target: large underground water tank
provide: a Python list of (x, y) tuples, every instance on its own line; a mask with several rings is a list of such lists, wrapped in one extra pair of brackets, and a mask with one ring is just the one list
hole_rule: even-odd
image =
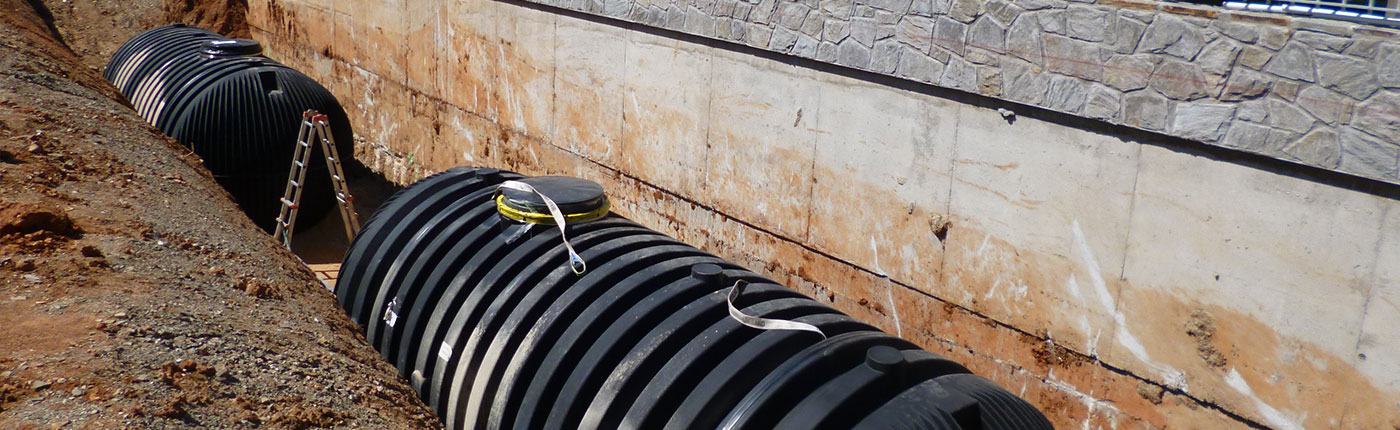
[[(139, 114), (169, 136), (199, 155), (213, 175), (257, 225), (269, 231), (273, 229), (288, 176), (303, 111), (312, 108), (328, 115), (339, 154), (353, 154), (352, 133), (344, 110), (331, 93), (307, 76), (261, 55), (263, 49), (256, 41), (225, 38), (208, 30), (176, 24), (146, 31), (125, 43), (114, 55), (103, 73), (128, 99)], [(317, 220), (331, 208), (334, 196), (318, 143), (313, 148), (300, 213), (303, 219)]]
[[(341, 305), (366, 331), (367, 338), (406, 378), (451, 429), (1050, 429), (1050, 424), (1033, 406), (962, 366), (860, 322), (738, 266), (610, 213), (602, 187), (580, 179), (553, 177), (528, 178), (496, 169), (456, 168), (425, 179), (398, 192), (382, 205), (352, 242), (339, 273), (336, 294)], [(739, 280), (748, 282), (735, 304), (744, 314), (807, 323), (825, 332), (754, 329), (730, 316), (726, 298)], [(536, 195), (498, 186), (509, 179), (524, 182), (555, 201), (566, 219), (567, 238), (587, 266), (581, 275), (573, 271), (562, 236)]]

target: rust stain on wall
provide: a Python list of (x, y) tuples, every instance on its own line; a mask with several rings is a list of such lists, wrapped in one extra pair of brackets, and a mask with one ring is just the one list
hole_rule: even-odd
[(814, 183), (809, 170), (774, 167), (788, 163), (810, 166), (812, 159), (811, 142), (791, 142), (760, 141), (736, 135), (726, 130), (713, 130), (708, 139), (706, 160), (698, 193), (712, 203), (718, 211), (746, 217), (762, 216), (769, 220), (774, 230), (788, 237), (802, 239), (807, 237), (811, 210), (810, 203)]
[[(1273, 428), (1391, 428), (1398, 424), (1396, 410), (1400, 396), (1380, 390), (1346, 360), (1309, 343), (1280, 337), (1277, 331), (1253, 316), (1218, 306), (1204, 306), (1191, 300), (1188, 295), (1139, 289), (1132, 289), (1135, 300), (1151, 303), (1154, 312), (1137, 314), (1130, 323), (1137, 332), (1151, 333), (1155, 338), (1150, 348), (1155, 360), (1179, 365), (1187, 376), (1191, 395), (1210, 403), (1222, 405)], [(1214, 329), (1208, 343), (1220, 356), (1202, 352), (1199, 328), (1202, 315), (1209, 315)]]

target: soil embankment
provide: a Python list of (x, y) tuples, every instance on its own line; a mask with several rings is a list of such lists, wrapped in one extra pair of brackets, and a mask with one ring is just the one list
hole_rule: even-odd
[[(149, 25), (148, 21), (114, 29), (73, 27), (87, 11), (35, 9), (38, 1), (0, 0), (0, 117), (0, 428), (250, 428), (303, 428), (333, 426), (368, 428), (432, 428), (439, 424), (388, 364), (378, 357), (310, 271), (244, 217), (192, 154), (161, 135), (120, 102), (120, 96), (93, 69), (106, 52)], [(111, 6), (116, 13), (142, 14), (140, 1)]]
[(58, 41), (68, 47), (88, 67), (100, 71), (115, 52), (123, 43), (141, 32), (160, 25), (180, 22), (209, 29), (230, 37), (249, 38), (249, 32), (246, 21), (247, 0), (153, 0), (105, 1), (29, 0), (41, 18), (50, 21), (52, 32), (56, 33)]

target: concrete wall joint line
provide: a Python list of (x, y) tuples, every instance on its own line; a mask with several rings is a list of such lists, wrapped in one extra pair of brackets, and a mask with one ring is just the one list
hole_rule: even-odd
[[(1143, 166), (1142, 161), (1142, 146), (1137, 146), (1134, 151), (1135, 165), (1133, 169), (1133, 185), (1131, 189), (1131, 197), (1128, 209), (1127, 221), (1129, 226), (1133, 226), (1133, 217), (1135, 216), (1137, 203), (1139, 198), (1138, 191), (1138, 184)], [(1122, 249), (1123, 253), (1119, 271), (1119, 281), (1128, 281), (1127, 277), (1128, 259), (1131, 254), (1130, 250), (1132, 242), (1132, 235), (1133, 229), (1130, 227), (1125, 231)], [(1114, 300), (1118, 307), (1115, 311), (1122, 312), (1122, 290), (1119, 289)]]
[(705, 113), (706, 117), (705, 132), (704, 142), (705, 146), (700, 164), (702, 170), (699, 174), (702, 183), (694, 185), (697, 190), (708, 186), (711, 169), (710, 162), (713, 149), (712, 143), (713, 127), (711, 123), (714, 117), (714, 100), (718, 95), (717, 87), (713, 85), (715, 73), (715, 53), (713, 49), (706, 49), (706, 56), (708, 60), (709, 68), (707, 72), (708, 80), (712, 84), (708, 86), (710, 90), (706, 103)]
[[(945, 222), (951, 223), (953, 210), (953, 189), (958, 180), (957, 167), (958, 151), (959, 147), (961, 126), (963, 122), (961, 117), (966, 112), (966, 108), (959, 108), (956, 112), (958, 119), (953, 125), (953, 137), (947, 169), (950, 180), (944, 197), (944, 205)], [(946, 285), (947, 259), (946, 233), (944, 238), (940, 239), (940, 249), (943, 251), (940, 255), (939, 267), (937, 275), (937, 281), (939, 285)]]
[(1376, 285), (1378, 281), (1380, 262), (1384, 252), (1386, 243), (1385, 221), (1390, 215), (1392, 209), (1390, 205), (1382, 205), (1380, 218), (1382, 222), (1377, 233), (1378, 239), (1374, 251), (1375, 255), (1371, 265), (1366, 292), (1366, 297), (1363, 303), (1361, 318), (1356, 345), (1351, 360), (1354, 366), (1359, 358), (1365, 335), (1365, 325), (1372, 301), (1378, 293)]
[[(823, 136), (819, 134), (813, 141), (810, 153), (810, 161), (808, 170), (808, 176), (803, 179), (807, 181), (808, 189), (807, 208), (806, 212), (807, 218), (804, 223), (803, 240), (810, 240), (811, 236), (811, 228), (815, 210), (813, 203), (816, 199), (816, 173), (818, 152), (820, 147), (820, 140)], [(813, 127), (817, 130), (822, 130), (822, 120), (821, 109), (817, 109), (813, 114)], [(816, 93), (816, 106), (822, 106), (822, 102), (823, 92), (819, 90)]]
[[(550, 107), (550, 127), (548, 132), (550, 140), (553, 141), (558, 134), (559, 126), (557, 119), (559, 114), (559, 100), (558, 69), (557, 64), (551, 68), (550, 79), (550, 96), (551, 100)], [(553, 20), (552, 37), (550, 48), (552, 57), (558, 59), (559, 41), (558, 35), (559, 29), (558, 20), (557, 18)]]
[[(627, 93), (631, 88), (628, 80), (630, 63), (629, 62), (629, 53), (631, 45), (630, 40), (633, 37), (630, 31), (624, 36), (627, 40), (623, 43), (622, 50), (622, 80), (623, 96), (618, 99), (619, 106), (618, 107), (619, 111), (618, 127), (614, 136), (624, 136), (626, 132), (629, 119), (627, 116), (626, 104), (629, 97), (635, 101), (636, 93)], [(640, 121), (641, 112), (639, 108), (636, 113), (637, 118), (631, 118), (631, 120), (637, 122), (640, 127), (644, 121)], [(608, 143), (611, 145), (620, 144), (620, 142), (615, 141)]]

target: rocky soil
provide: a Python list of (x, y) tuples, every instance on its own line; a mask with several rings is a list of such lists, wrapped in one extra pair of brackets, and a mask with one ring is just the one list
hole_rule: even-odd
[(373, 351), (309, 269), (252, 224), (210, 177), (197, 158), (146, 124), (96, 72), (109, 52), (132, 35), (165, 19), (166, 5), (140, 2), (49, 1), (48, 13), (39, 1), (0, 0), (0, 119), (0, 428), (311, 428), (315, 427), (434, 428), (440, 425), (387, 363)]

